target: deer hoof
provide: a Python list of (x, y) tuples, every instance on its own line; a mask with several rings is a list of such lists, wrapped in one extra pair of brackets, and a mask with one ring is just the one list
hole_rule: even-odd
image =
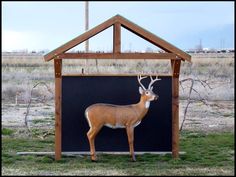
[(136, 160), (135, 156), (132, 156), (131, 160), (132, 162), (136, 162)]
[(91, 159), (92, 162), (97, 162), (97, 158), (92, 156)]
[(91, 159), (92, 162), (97, 162), (97, 160), (95, 160)]

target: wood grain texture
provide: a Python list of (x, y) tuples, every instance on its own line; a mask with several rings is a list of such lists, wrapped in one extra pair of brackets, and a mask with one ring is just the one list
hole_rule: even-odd
[(61, 74), (62, 64), (62, 60), (60, 59), (56, 59), (55, 61), (54, 59), (55, 77), (55, 160), (60, 160), (61, 158), (61, 93), (62, 79)]
[(59, 57), (65, 59), (174, 59), (174, 60), (176, 59), (176, 55), (172, 53), (62, 53), (64, 54), (60, 54)]
[(180, 72), (181, 60), (171, 60), (172, 74), (173, 77), (179, 77)]
[(181, 60), (176, 60), (171, 62), (172, 70), (172, 154), (173, 158), (178, 158), (179, 156), (179, 74), (181, 62)]
[(113, 53), (121, 53), (121, 25), (120, 23), (116, 23), (112, 26), (114, 26), (113, 31)]

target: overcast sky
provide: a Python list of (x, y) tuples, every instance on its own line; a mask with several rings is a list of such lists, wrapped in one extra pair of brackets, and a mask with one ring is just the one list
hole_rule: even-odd
[[(92, 2), (89, 2), (89, 27), (90, 29), (110, 18), (118, 14), (126, 18), (176, 46), (184, 50), (196, 47), (196, 45), (202, 42), (203, 47), (216, 48), (223, 47), (234, 48), (234, 1), (211, 2), (166, 2), (148, 1), (116, 2), (113, 1), (109, 2)], [(7, 51), (25, 49), (38, 51), (45, 49), (52, 50), (60, 46), (68, 41), (85, 32), (85, 17), (84, 13), (85, 7), (85, 2), (76, 2), (72, 1), (60, 2), (22, 2), (12, 2), (2, 1), (2, 50)], [(122, 50), (145, 50), (149, 47), (155, 50), (154, 46), (125, 30), (122, 30)], [(90, 49), (95, 50), (103, 50), (107, 51), (112, 49), (112, 28), (107, 30), (90, 40)], [(84, 45), (80, 45), (77, 49), (84, 49)]]

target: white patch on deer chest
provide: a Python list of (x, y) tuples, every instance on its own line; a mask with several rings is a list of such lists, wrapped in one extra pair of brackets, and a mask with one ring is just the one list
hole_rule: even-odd
[(125, 126), (121, 124), (117, 123), (115, 125), (107, 124), (104, 125), (110, 128), (116, 129), (117, 128), (125, 128)]
[(146, 101), (145, 104), (145, 108), (149, 108), (150, 104), (150, 101)]

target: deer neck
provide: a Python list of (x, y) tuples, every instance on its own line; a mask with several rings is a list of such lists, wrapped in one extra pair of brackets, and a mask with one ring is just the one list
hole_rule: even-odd
[(144, 117), (148, 111), (150, 105), (150, 101), (148, 101), (141, 95), (140, 101), (136, 104), (136, 109), (140, 116), (139, 117), (140, 120), (144, 118)]
[(145, 96), (141, 95), (139, 103), (140, 106), (143, 107), (148, 110), (150, 105), (150, 101), (148, 100), (147, 99)]

